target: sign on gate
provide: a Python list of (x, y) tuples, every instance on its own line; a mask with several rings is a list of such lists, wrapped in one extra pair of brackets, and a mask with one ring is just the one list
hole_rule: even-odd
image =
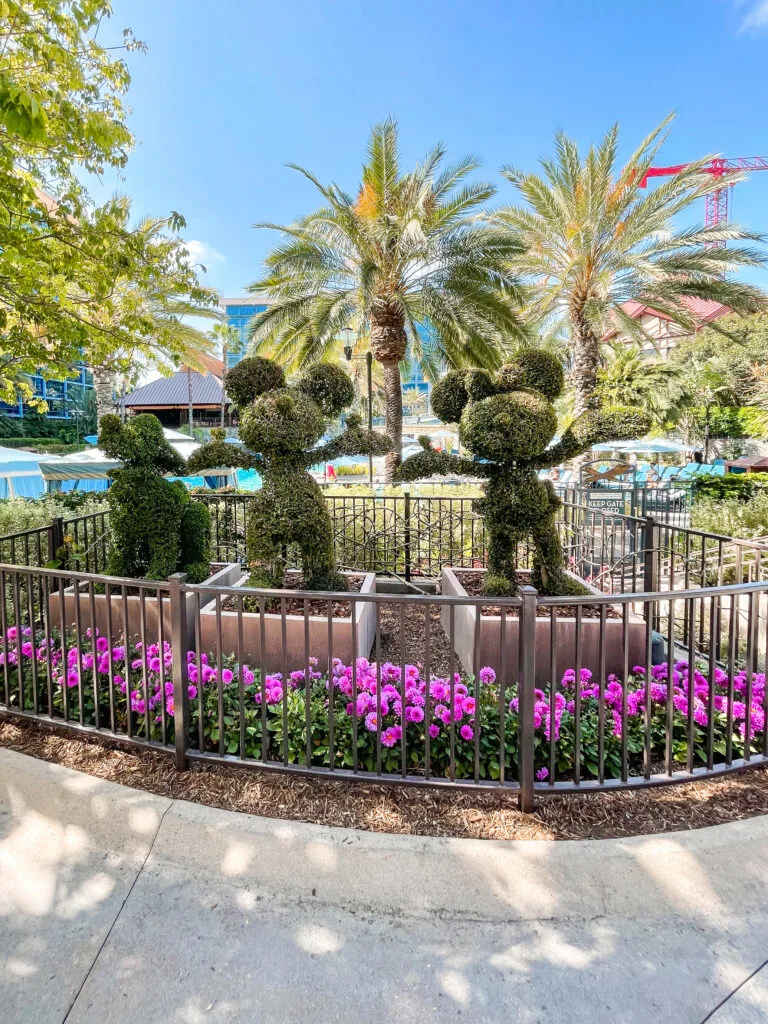
[(632, 491), (604, 488), (586, 489), (587, 502), (588, 506), (607, 514), (626, 515), (632, 515)]

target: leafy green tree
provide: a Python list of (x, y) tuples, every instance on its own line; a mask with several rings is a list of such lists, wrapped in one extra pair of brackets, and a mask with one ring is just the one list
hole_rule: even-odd
[(99, 417), (113, 410), (112, 394), (117, 379), (129, 380), (136, 375), (137, 369), (150, 367), (168, 373), (182, 362), (195, 368), (201, 366), (200, 357), (212, 353), (219, 340), (218, 336), (211, 337), (188, 321), (189, 317), (221, 320), (221, 313), (210, 304), (216, 301), (216, 293), (200, 288), (194, 269), (188, 265), (187, 252), (181, 239), (169, 233), (170, 219), (145, 217), (133, 228), (129, 227), (131, 204), (125, 196), (115, 200), (120, 205), (125, 229), (138, 239), (142, 248), (148, 252), (153, 262), (152, 272), (135, 277), (135, 265), (131, 262), (125, 274), (116, 274), (110, 297), (91, 311), (98, 328), (93, 330), (84, 353), (93, 374)]
[[(0, 330), (3, 339), (0, 366), (0, 398), (14, 400), (17, 394), (34, 399), (23, 375), (41, 370), (49, 377), (65, 377), (84, 351), (95, 367), (151, 338), (151, 322), (146, 305), (157, 296), (183, 297), (192, 307), (206, 309), (216, 304), (215, 293), (201, 286), (178, 234), (184, 220), (175, 213), (165, 220), (162, 242), (150, 232), (130, 228), (125, 201), (118, 198), (94, 209), (77, 174), (124, 166), (133, 141), (125, 120), (123, 98), (131, 80), (120, 47), (110, 48), (97, 41), (98, 28), (112, 12), (107, 0), (77, 3), (72, 0), (0, 0)], [(126, 30), (123, 51), (142, 47)], [(125, 301), (125, 281), (142, 301)]]
[(542, 160), (543, 174), (528, 173), (508, 166), (501, 172), (516, 188), (526, 205), (505, 207), (495, 215), (496, 222), (507, 227), (523, 244), (511, 258), (511, 269), (534, 289), (527, 315), (535, 321), (564, 325), (568, 329), (573, 356), (571, 376), (575, 389), (575, 410), (577, 414), (595, 405), (601, 341), (609, 330), (618, 329), (640, 344), (649, 340), (640, 323), (627, 315), (621, 304), (634, 299), (668, 316), (672, 323), (693, 334), (698, 325), (685, 299), (690, 296), (722, 302), (738, 314), (749, 314), (765, 308), (765, 295), (757, 288), (726, 276), (742, 267), (763, 265), (765, 257), (754, 247), (743, 243), (760, 241), (760, 236), (731, 224), (677, 228), (673, 222), (714, 189), (729, 186), (739, 175), (730, 175), (717, 179), (702, 170), (711, 157), (695, 161), (652, 189), (641, 188), (645, 174), (656, 161), (672, 118), (667, 118), (642, 141), (623, 167), (618, 166), (619, 126), (613, 125), (600, 144), (582, 155), (574, 141), (560, 132), (555, 137), (555, 158)]
[[(761, 313), (746, 317), (731, 315), (719, 318), (714, 325), (680, 341), (670, 354), (669, 363), (678, 372), (682, 388), (681, 399), (676, 405), (672, 419), (679, 427), (686, 440), (701, 444), (708, 449), (710, 437), (742, 438), (750, 435), (761, 436), (763, 424), (759, 409), (760, 404), (759, 383), (761, 372), (768, 358), (768, 314)], [(755, 403), (759, 408), (749, 409)]]
[[(266, 259), (267, 273), (249, 289), (267, 295), (270, 307), (254, 319), (251, 331), (254, 351), (270, 355), (292, 369), (324, 358), (335, 346), (343, 328), (352, 327), (360, 337), (368, 336), (373, 357), (382, 365), (386, 398), (386, 425), (394, 447), (387, 457), (388, 479), (399, 461), (402, 436), (401, 364), (408, 354), (433, 379), (437, 361), (444, 367), (478, 366), (498, 368), (510, 340), (525, 336), (517, 311), (522, 298), (509, 265), (520, 246), (509, 232), (477, 216), (496, 191), (491, 184), (465, 181), (479, 164), (470, 156), (440, 171), (446, 149), (438, 144), (413, 171), (401, 170), (396, 123), (389, 119), (373, 127), (361, 181), (353, 195), (334, 184), (324, 185), (306, 169), (297, 167), (318, 189), (325, 205), (289, 225), (260, 225), (281, 231), (282, 239)], [(432, 326), (427, 341), (419, 329), (428, 323)]]

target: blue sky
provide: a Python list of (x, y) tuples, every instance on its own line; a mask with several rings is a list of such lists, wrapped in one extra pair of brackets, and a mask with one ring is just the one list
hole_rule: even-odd
[[(321, 178), (352, 188), (357, 181), (369, 125), (390, 113), (399, 120), (404, 163), (412, 163), (439, 139), (447, 144), (450, 158), (476, 152), (484, 161), (483, 175), (499, 183), (499, 201), (512, 200), (512, 189), (497, 178), (503, 162), (527, 168), (550, 151), (553, 131), (561, 127), (586, 146), (618, 118), (627, 151), (670, 110), (678, 113), (663, 159), (671, 164), (716, 151), (726, 156), (768, 155), (768, 0), (505, 0), (384, 0), (375, 6), (355, 0), (219, 0), (214, 4), (197, 0), (114, 0), (115, 13), (104, 40), (128, 25), (150, 47), (147, 55), (132, 54), (131, 124), (139, 142), (121, 183), (110, 177), (93, 189), (98, 200), (117, 188), (133, 196), (136, 214), (182, 211), (188, 221), (187, 237), (208, 267), (206, 282), (233, 296), (258, 276), (273, 235), (251, 228), (258, 221), (286, 222), (318, 205), (311, 185), (284, 165), (289, 161), (307, 165)], [(768, 172), (762, 172), (736, 187), (734, 212), (736, 220), (768, 233)], [(755, 277), (768, 288), (768, 271)]]

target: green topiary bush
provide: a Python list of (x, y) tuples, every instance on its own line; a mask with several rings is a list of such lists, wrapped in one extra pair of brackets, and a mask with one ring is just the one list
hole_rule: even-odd
[[(335, 568), (332, 523), (322, 491), (307, 471), (313, 465), (347, 455), (387, 454), (391, 447), (390, 439), (383, 434), (362, 429), (359, 416), (348, 415), (345, 431), (319, 448), (314, 447), (323, 435), (327, 419), (353, 402), (354, 392), (350, 378), (342, 368), (319, 363), (302, 373), (295, 383), (286, 385), (282, 372), (268, 360), (246, 358), (235, 368), (240, 370), (234, 392), (230, 390), (231, 371), (224, 384), (239, 411), (239, 434), (247, 449), (225, 444), (219, 436), (193, 454), (188, 463), (190, 471), (201, 473), (213, 467), (257, 468), (262, 476), (262, 487), (250, 503), (246, 542), (252, 585), (282, 587), (286, 568), (286, 552), (290, 545), (299, 546), (306, 587), (317, 590), (346, 590), (346, 580)], [(270, 389), (261, 385), (270, 379), (275, 383)], [(246, 389), (245, 381), (250, 381), (256, 386)]]
[(113, 482), (107, 494), (113, 543), (107, 571), (112, 575), (161, 580), (176, 572), (186, 572), (191, 582), (200, 582), (209, 575), (211, 551), (210, 515), (203, 504), (192, 503), (182, 482), (164, 480), (163, 473), (182, 475), (186, 470), (185, 460), (165, 440), (160, 421), (149, 413), (135, 417), (125, 426), (115, 414), (101, 417), (99, 444), (107, 457), (121, 460), (123, 467), (112, 472)]
[(542, 594), (563, 595), (588, 592), (566, 574), (563, 553), (556, 526), (556, 513), (560, 503), (550, 482), (538, 479), (537, 470), (574, 458), (602, 439), (631, 437), (646, 430), (650, 422), (644, 411), (618, 407), (590, 410), (573, 421), (555, 445), (551, 444), (557, 429), (557, 417), (552, 401), (561, 393), (564, 381), (562, 368), (551, 354), (529, 349), (501, 368), (493, 379), (476, 371), (451, 371), (433, 390), (433, 409), (444, 422), (459, 423), (460, 442), (481, 461), (473, 461), (433, 450), (428, 438), (419, 439), (425, 450), (405, 460), (399, 468), (396, 478), (402, 481), (452, 473), (488, 479), (484, 497), (475, 502), (475, 509), (483, 515), (489, 536), (488, 569), (484, 585), (486, 595), (511, 596), (514, 592), (517, 544), (530, 538), (534, 546), (532, 581)]
[(723, 499), (733, 497), (746, 503), (759, 491), (768, 487), (768, 473), (742, 473), (740, 474), (728, 474), (721, 477), (705, 475), (694, 477), (691, 481), (691, 492), (694, 500), (705, 499)]
[(284, 387), (285, 377), (282, 368), (273, 361), (260, 357), (250, 357), (242, 360), (226, 373), (224, 380), (224, 386), (227, 394), (238, 408), (245, 408), (256, 396)]
[(342, 411), (353, 403), (355, 395), (353, 381), (343, 368), (335, 364), (317, 364), (304, 371), (298, 379), (297, 388), (309, 397), (321, 410), (324, 416), (331, 418), (337, 418)]

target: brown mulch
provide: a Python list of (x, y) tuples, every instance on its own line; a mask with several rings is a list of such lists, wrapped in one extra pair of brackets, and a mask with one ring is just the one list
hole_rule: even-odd
[[(427, 614), (423, 607), (382, 603), (379, 607), (379, 619), (380, 661), (385, 662), (414, 664), (426, 670), (425, 659), (427, 628)], [(451, 652), (448, 637), (442, 628), (439, 606), (429, 604), (429, 676), (441, 676), (449, 673)], [(370, 655), (376, 661), (377, 652), (375, 644)], [(454, 658), (455, 669), (460, 670), (458, 659)], [(401, 630), (401, 613), (403, 618), (404, 629)]]
[[(328, 600), (321, 598), (308, 600), (287, 598), (285, 602), (285, 610), (288, 615), (305, 615), (305, 603), (310, 615), (328, 617)], [(306, 582), (301, 572), (289, 571), (285, 574), (283, 587), (287, 590), (303, 590)], [(335, 600), (332, 604), (332, 617), (337, 618), (349, 618), (351, 614), (351, 606), (349, 602)], [(281, 614), (283, 598), (265, 599), (264, 606), (265, 613)], [(347, 574), (348, 589), (352, 592), (360, 592), (365, 578), (364, 575)], [(258, 613), (260, 609), (260, 598), (253, 596), (245, 596), (243, 600), (244, 611)], [(239, 601), (234, 597), (227, 597), (221, 602), (222, 610), (237, 611)]]
[[(486, 573), (472, 570), (453, 570), (455, 574), (470, 596), (475, 597), (483, 596), (482, 587)], [(571, 606), (537, 606), (537, 616), (543, 618), (550, 618), (553, 611), (557, 618), (575, 618), (575, 608)], [(601, 605), (597, 604), (593, 605), (586, 604), (581, 606), (582, 618), (599, 618), (601, 613)], [(501, 605), (483, 604), (480, 611), (482, 616), (501, 616)], [(606, 609), (606, 618), (622, 619), (622, 613), (616, 608), (609, 605)], [(513, 605), (506, 608), (508, 618), (519, 618), (519, 609)], [(519, 575), (517, 582), (522, 585), (530, 582), (529, 577)]]
[(519, 813), (514, 794), (453, 791), (302, 778), (263, 771), (221, 766), (202, 766), (183, 773), (175, 772), (171, 758), (158, 752), (116, 749), (96, 740), (73, 739), (36, 723), (0, 720), (0, 745), (98, 777), (171, 798), (270, 817), (379, 832), (492, 839), (595, 839), (694, 829), (768, 813), (768, 776), (765, 769), (757, 768), (726, 777), (644, 791), (540, 798), (534, 815)]

